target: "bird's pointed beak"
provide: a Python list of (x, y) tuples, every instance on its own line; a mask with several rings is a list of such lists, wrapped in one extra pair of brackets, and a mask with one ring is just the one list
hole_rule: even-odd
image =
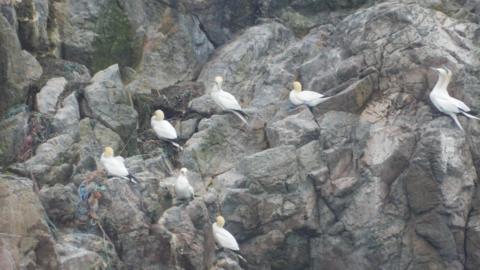
[(430, 67), (430, 69), (438, 72), (438, 69), (433, 67)]

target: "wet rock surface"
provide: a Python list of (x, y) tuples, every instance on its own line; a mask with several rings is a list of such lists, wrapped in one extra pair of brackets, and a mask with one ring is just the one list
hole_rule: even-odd
[[(120, 0), (74, 1), (25, 0), (0, 2), (0, 269), (383, 269), (480, 269), (480, 197), (477, 172), (480, 167), (480, 122), (460, 116), (465, 133), (458, 129), (450, 118), (433, 108), (428, 96), (438, 77), (430, 68), (445, 65), (454, 72), (448, 92), (477, 111), (480, 107), (479, 6), (473, 1), (189, 1)], [(229, 112), (222, 112), (209, 96), (216, 76), (224, 76), (223, 89), (233, 94), (247, 114), (248, 126)], [(123, 178), (107, 176), (99, 157), (107, 145), (124, 158), (127, 169), (140, 180), (137, 185)], [(176, 128), (183, 151), (157, 139), (150, 126), (150, 118), (156, 109), (164, 111), (167, 120)], [(305, 89), (325, 94), (329, 99), (312, 108), (304, 106), (293, 107), (287, 99), (294, 80), (300, 81)], [(225, 228), (234, 235), (240, 246), (240, 253), (220, 248), (215, 242), (211, 226), (218, 214), (226, 218)], [(196, 193), (192, 201), (177, 200), (173, 187), (181, 167), (188, 168), (187, 176)]]

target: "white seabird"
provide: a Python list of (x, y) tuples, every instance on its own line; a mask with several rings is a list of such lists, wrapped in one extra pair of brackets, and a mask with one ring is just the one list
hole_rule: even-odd
[(324, 101), (328, 99), (328, 98), (321, 94), (316, 92), (310, 91), (302, 91), (302, 86), (300, 82), (296, 81), (294, 82), (293, 83), (293, 90), (290, 91), (289, 98), (290, 102), (296, 106), (298, 106), (304, 104), (310, 107), (311, 107), (315, 106)]
[(159, 110), (156, 110), (154, 114), (151, 118), (151, 126), (159, 139), (164, 140), (169, 142), (174, 146), (180, 149), (181, 150), (183, 149), (179, 144), (173, 141), (177, 139), (178, 137), (177, 133), (175, 129), (168, 121), (164, 120), (164, 115), (163, 111)]
[(462, 131), (464, 130), (459, 121), (457, 115), (460, 113), (470, 118), (480, 120), (480, 118), (467, 113), (471, 111), (469, 107), (463, 102), (457, 99), (450, 96), (447, 90), (449, 84), (452, 76), (452, 72), (446, 68), (431, 68), (439, 73), (439, 77), (432, 91), (430, 92), (429, 97), (432, 102), (437, 109), (442, 112), (448, 115), (453, 119), (456, 124)]
[(192, 199), (194, 195), (194, 190), (192, 186), (190, 184), (187, 177), (186, 176), (187, 170), (186, 168), (182, 168), (179, 175), (176, 180), (175, 185), (175, 192), (176, 198), (181, 200), (186, 199)]
[(248, 126), (248, 123), (244, 116), (246, 116), (246, 114), (242, 109), (240, 105), (233, 95), (227, 92), (222, 89), (223, 77), (217, 76), (215, 79), (215, 84), (212, 90), (211, 95), (212, 98), (218, 106), (219, 106), (225, 111), (231, 112), (237, 116), (243, 122)]
[(225, 219), (221, 216), (216, 217), (216, 222), (212, 224), (212, 228), (215, 241), (222, 247), (237, 251), (239, 250), (239, 246), (236, 240), (232, 234), (225, 229), (223, 227), (225, 223)]
[(114, 156), (114, 152), (112, 148), (110, 147), (105, 147), (103, 154), (101, 156), (100, 161), (107, 171), (108, 175), (115, 176), (124, 178), (128, 178), (131, 182), (136, 183), (138, 183), (138, 180), (131, 174), (130, 174), (125, 166), (124, 162), (124, 158), (120, 156)]

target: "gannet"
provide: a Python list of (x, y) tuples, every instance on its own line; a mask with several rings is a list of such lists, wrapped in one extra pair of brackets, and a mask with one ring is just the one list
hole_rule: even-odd
[(176, 198), (181, 200), (186, 199), (192, 199), (194, 195), (194, 190), (192, 186), (190, 184), (186, 176), (187, 170), (186, 168), (181, 168), (180, 173), (177, 178), (175, 184), (175, 190)]
[(177, 133), (175, 129), (168, 121), (164, 120), (164, 115), (163, 111), (159, 110), (156, 110), (154, 114), (151, 118), (151, 126), (159, 139), (164, 140), (169, 142), (174, 146), (180, 149), (180, 150), (184, 149), (178, 144), (172, 140), (175, 140), (178, 138)]
[(240, 105), (233, 95), (227, 92), (222, 89), (223, 77), (217, 76), (215, 79), (215, 84), (212, 90), (211, 95), (212, 98), (218, 106), (219, 106), (225, 111), (231, 112), (239, 118), (243, 122), (247, 125), (249, 125), (245, 118), (247, 115), (242, 109)]
[(103, 154), (101, 156), (100, 161), (107, 171), (108, 175), (116, 176), (124, 178), (128, 178), (131, 182), (136, 183), (138, 183), (136, 178), (131, 174), (130, 174), (125, 166), (124, 162), (124, 158), (120, 156), (114, 156), (114, 152), (112, 148), (110, 147), (105, 147)]
[(227, 248), (236, 251), (240, 250), (237, 242), (233, 235), (225, 229), (223, 227), (225, 223), (225, 219), (221, 216), (217, 216), (216, 221), (216, 222), (212, 224), (212, 228), (215, 241), (221, 246), (224, 248)]
[(316, 92), (310, 91), (302, 91), (302, 86), (300, 82), (294, 80), (293, 85), (293, 90), (290, 91), (289, 98), (290, 102), (296, 106), (304, 104), (311, 107), (315, 106), (324, 101), (328, 99), (328, 98), (321, 94)]
[(429, 95), (430, 99), (436, 108), (440, 111), (448, 115), (453, 119), (456, 124), (462, 131), (464, 130), (460, 123), (456, 114), (461, 113), (470, 118), (480, 120), (479, 118), (467, 113), (471, 111), (469, 107), (463, 102), (457, 99), (450, 96), (447, 90), (449, 84), (452, 76), (452, 72), (446, 68), (431, 68), (437, 71), (439, 75), (437, 82), (432, 90)]

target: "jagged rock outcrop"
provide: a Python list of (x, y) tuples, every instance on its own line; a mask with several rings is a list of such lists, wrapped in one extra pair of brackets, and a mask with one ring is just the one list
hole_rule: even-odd
[(36, 79), (39, 79), (42, 74), (42, 69), (39, 63), (31, 54), (24, 50), (22, 50), (18, 37), (14, 28), (9, 23), (3, 15), (0, 18), (0, 42), (3, 46), (0, 46), (0, 92), (2, 96), (0, 103), (0, 114), (4, 115), (11, 106), (20, 104), (24, 102), (30, 87)]
[(36, 269), (59, 269), (59, 260), (55, 247), (55, 240), (52, 235), (49, 226), (47, 216), (38, 197), (34, 192), (34, 188), (31, 180), (11, 175), (1, 174), (0, 179), (0, 211), (2, 218), (0, 222), (2, 236), (0, 240), (2, 253), (0, 251), (1, 265), (7, 269), (27, 269), (31, 268)]
[[(480, 268), (479, 195), (477, 172), (480, 168), (480, 122), (460, 116), (465, 132), (460, 131), (448, 116), (439, 113), (427, 98), (438, 76), (428, 68), (446, 65), (454, 73), (448, 92), (474, 109), (480, 107), (479, 6), (473, 1), (228, 1), (218, 0), (196, 1), (110, 0), (96, 1), (24, 1), (20, 3), (1, 3), (0, 21), (0, 87), (0, 165), (0, 268), (12, 269), (292, 269), (476, 269)], [(222, 112), (209, 95), (216, 76), (224, 76), (223, 89), (233, 94), (247, 113), (248, 126), (230, 112)], [(150, 117), (157, 108), (163, 110), (167, 119), (176, 127), (183, 151), (157, 140), (150, 127)], [(104, 146), (111, 146), (139, 181), (136, 185), (123, 178), (107, 177), (99, 160)], [(313, 108), (289, 105), (288, 96), (295, 80), (300, 81), (305, 89), (325, 94), (329, 99)], [(225, 216), (225, 228), (235, 236), (240, 246), (240, 254), (217, 247), (210, 227), (218, 215)], [(181, 167), (189, 168), (187, 176), (196, 193), (191, 201), (177, 201), (173, 187)]]

